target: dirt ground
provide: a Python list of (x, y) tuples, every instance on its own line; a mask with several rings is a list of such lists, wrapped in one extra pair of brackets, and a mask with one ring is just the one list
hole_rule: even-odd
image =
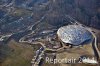
[[(96, 65), (92, 64), (94, 65), (88, 64), (84, 64), (80, 63), (82, 64), (45, 64), (42, 66), (52, 66), (50, 65), (55, 66), (100, 66), (100, 64), (97, 65), (95, 64)], [(100, 30), (99, 30), (92, 28), (94, 32), (98, 39), (98, 48), (100, 52)], [(71, 56), (70, 53), (66, 55), (67, 54), (60, 53), (62, 54), (58, 57), (62, 57), (60, 58), (67, 56), (68, 57)], [(78, 52), (80, 53), (79, 49)], [(75, 54), (72, 55), (75, 56)], [(89, 49), (89, 48), (88, 47), (88, 49)], [(68, 55), (69, 55), (70, 56), (68, 56)]]

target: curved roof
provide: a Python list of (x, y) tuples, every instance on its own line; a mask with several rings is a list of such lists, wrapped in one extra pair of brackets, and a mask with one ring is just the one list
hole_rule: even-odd
[(75, 45), (79, 45), (88, 40), (91, 40), (93, 37), (91, 33), (92, 32), (90, 32), (84, 27), (80, 25), (67, 25), (69, 26), (64, 26), (58, 29), (57, 34), (58, 36), (63, 42), (68, 43)]

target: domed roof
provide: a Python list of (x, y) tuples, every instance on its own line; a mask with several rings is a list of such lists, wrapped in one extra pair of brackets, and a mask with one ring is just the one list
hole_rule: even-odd
[(75, 45), (79, 45), (86, 41), (91, 40), (93, 37), (91, 33), (84, 27), (80, 25), (67, 25), (69, 26), (64, 26), (58, 29), (57, 34), (60, 39), (65, 43), (69, 43)]

